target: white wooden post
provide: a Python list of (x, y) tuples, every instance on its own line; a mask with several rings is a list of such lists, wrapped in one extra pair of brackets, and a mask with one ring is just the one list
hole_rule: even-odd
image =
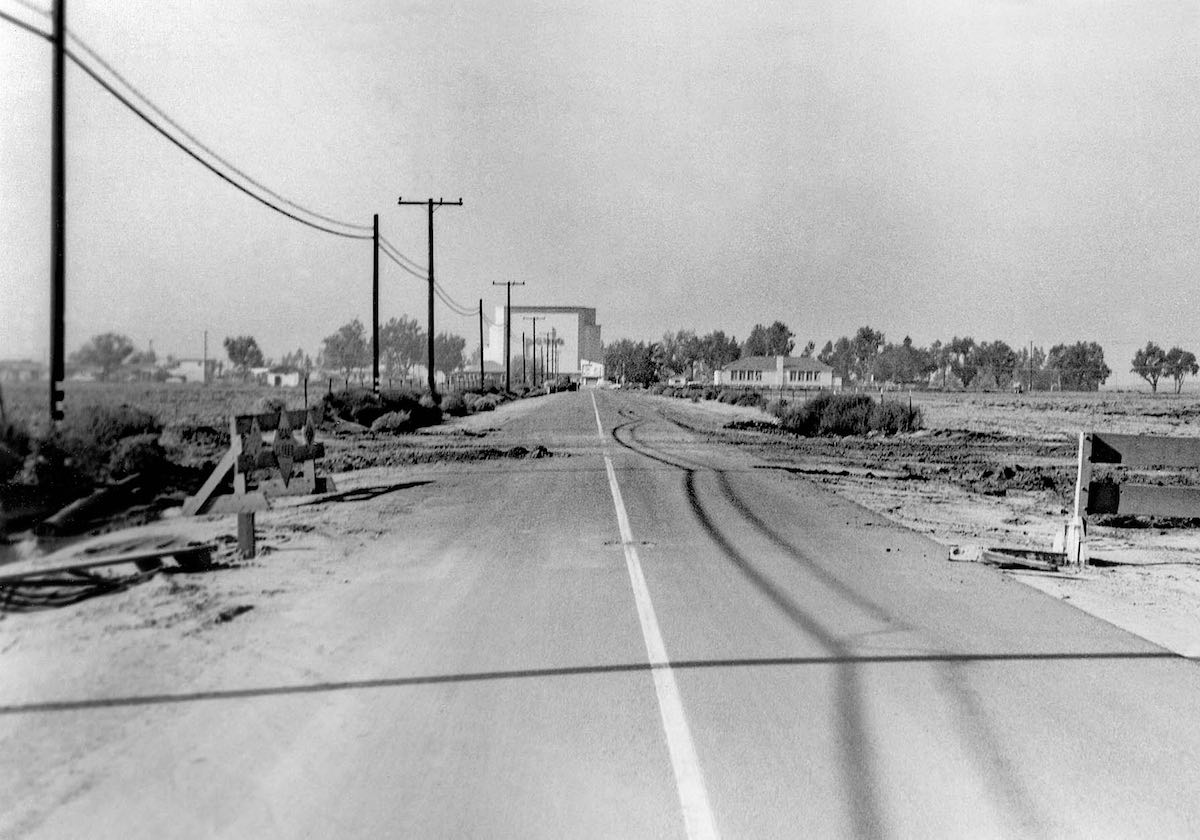
[(1065, 544), (1067, 563), (1079, 569), (1087, 565), (1088, 561), (1086, 538), (1089, 491), (1092, 475), (1092, 437), (1091, 433), (1079, 432), (1077, 480), (1073, 516), (1067, 528)]

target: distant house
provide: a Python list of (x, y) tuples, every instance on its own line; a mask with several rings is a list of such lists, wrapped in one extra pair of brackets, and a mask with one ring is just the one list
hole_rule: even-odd
[(273, 367), (261, 375), (266, 384), (273, 387), (297, 387), (301, 384), (302, 378), (301, 372), (293, 368), (287, 367)]
[(834, 385), (834, 373), (831, 367), (811, 357), (761, 356), (743, 357), (728, 364), (714, 374), (714, 383), (722, 386), (772, 388), (809, 389), (832, 389)]
[[(206, 380), (204, 375), (205, 367), (205, 360), (198, 358), (176, 359), (173, 364), (166, 369), (167, 381), (188, 383), (193, 382), (202, 383)], [(213, 381), (222, 366), (221, 361), (214, 359), (207, 359), (208, 376), (207, 381)]]
[(24, 359), (20, 360), (0, 360), (0, 382), (32, 382), (44, 380), (47, 376), (49, 366), (39, 361)]

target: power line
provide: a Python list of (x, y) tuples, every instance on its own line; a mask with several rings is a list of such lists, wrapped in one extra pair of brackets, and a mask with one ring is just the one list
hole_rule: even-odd
[(393, 253), (393, 250), (381, 236), (380, 241), (380, 248), (381, 252), (396, 264), (400, 268), (411, 275), (421, 280), (427, 280), (427, 275), (414, 270), (400, 260), (402, 256), (397, 252)]
[[(419, 273), (400, 260), (405, 260), (409, 263), (416, 265), (414, 261), (406, 257), (382, 236), (380, 237), (381, 251), (399, 267), (413, 276), (423, 280), (428, 280), (427, 274)], [(435, 293), (455, 314), (475, 316), (479, 313), (476, 308), (463, 305), (452, 298), (449, 293), (440, 283), (435, 281), (434, 286)], [(484, 320), (494, 326), (495, 322), (484, 314)]]
[(329, 223), (357, 230), (372, 231), (371, 226), (352, 223), (327, 216), (312, 210), (291, 200), (258, 181), (207, 145), (175, 120), (152, 101), (82, 39), (72, 32), (68, 32), (68, 36), (96, 62), (123, 85), (137, 98), (172, 127), (211, 157), (271, 197), (297, 210)]
[(50, 11), (42, 8), (26, 0), (11, 0), (19, 5), (44, 17), (48, 18), (52, 17)]
[(31, 33), (39, 36), (49, 41), (54, 41), (53, 35), (45, 32), (32, 25), (25, 22), (0, 10), (0, 18), (17, 26)]
[[(356, 230), (368, 231), (370, 227), (340, 220), (318, 213), (285, 197), (258, 181), (202, 142), (155, 104), (83, 40), (72, 33), (67, 34), (85, 52), (131, 92), (137, 98), (181, 134), (211, 157), (272, 198), (299, 211), (329, 223)], [(233, 179), (168, 132), (112, 86), (82, 59), (69, 49), (64, 49), (65, 54), (82, 70), (110, 94), (177, 147), (229, 184), (268, 207), (292, 219), (315, 229), (346, 238), (364, 240), (373, 238), (368, 234), (353, 234), (336, 230), (300, 217), (267, 200)], [(0, 10), (0, 18), (47, 40), (54, 41), (54, 36)], [(46, 16), (48, 12), (21, 0), (13, 0), (26, 8)]]
[(110, 94), (160, 134), (207, 169), (240, 191), (266, 206), (285, 216), (312, 228), (340, 237), (359, 240), (369, 240), (373, 238), (371, 234), (354, 234), (336, 230), (298, 216), (250, 190), (210, 163), (163, 128), (105, 80), (84, 61), (67, 48), (66, 54), (74, 63)]
[(404, 254), (385, 237), (381, 235), (380, 240), (383, 244), (392, 249), (397, 257), (411, 265), (417, 271), (421, 272), (420, 276), (424, 279), (428, 277), (426, 268)]

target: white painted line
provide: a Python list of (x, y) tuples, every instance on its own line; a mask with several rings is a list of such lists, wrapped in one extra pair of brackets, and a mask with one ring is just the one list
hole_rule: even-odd
[(665, 648), (650, 595), (646, 583), (611, 458), (605, 453), (604, 459), (643, 636), (651, 668), (661, 717), (675, 778), (688, 840), (716, 840), (719, 836), (711, 810), (708, 795), (677, 685)]
[(600, 417), (594, 391), (590, 394), (593, 405), (598, 433), (602, 441), (605, 440), (605, 436), (603, 426)]

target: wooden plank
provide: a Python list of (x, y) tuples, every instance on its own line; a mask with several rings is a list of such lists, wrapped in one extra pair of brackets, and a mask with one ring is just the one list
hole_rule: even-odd
[(206, 503), (235, 464), (236, 458), (232, 447), (225, 454), (212, 473), (198, 492), (185, 500), (182, 510), (183, 515), (195, 515)]
[(109, 566), (126, 563), (172, 556), (176, 558), (210, 554), (216, 549), (216, 545), (212, 543), (172, 546), (165, 549), (152, 549), (124, 552), (112, 555), (30, 569), (24, 571), (0, 575), (0, 584), (17, 582), (29, 578)]
[(205, 512), (211, 514), (220, 514), (243, 513), (269, 510), (270, 506), (266, 496), (260, 492), (247, 492), (249, 493), (218, 496), (214, 499), (210, 508)]
[[(241, 415), (235, 416), (233, 425), (238, 434), (245, 434), (251, 431), (254, 422), (257, 418), (260, 431), (266, 433), (278, 429), (281, 412)], [(309, 417), (312, 417), (314, 426), (321, 422), (323, 412), (319, 406), (307, 409), (296, 409), (287, 411), (287, 417), (293, 431), (298, 433), (302, 431)]]
[(1200, 487), (1190, 486), (1162, 486), (1131, 484), (1119, 484), (1093, 482), (1090, 489), (1088, 514), (1138, 515), (1185, 518), (1200, 518)]
[[(265, 448), (255, 456), (244, 454), (238, 458), (238, 469), (243, 472), (248, 472), (255, 469), (274, 469), (278, 467), (277, 455), (271, 448)], [(324, 444), (318, 442), (311, 445), (301, 444), (295, 445), (293, 459), (297, 463), (319, 459), (325, 456)]]
[(1092, 433), (1091, 463), (1119, 464), (1134, 467), (1200, 467), (1200, 438), (1167, 437), (1104, 433)]

